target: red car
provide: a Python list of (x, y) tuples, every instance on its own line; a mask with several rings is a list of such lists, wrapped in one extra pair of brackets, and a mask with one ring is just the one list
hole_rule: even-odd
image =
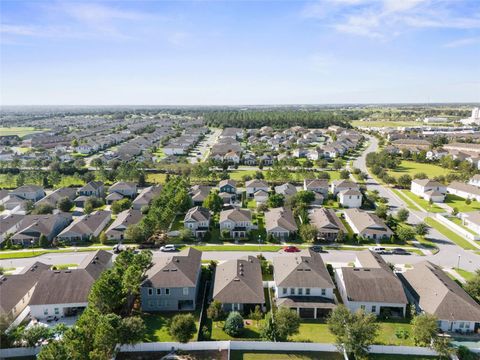
[(284, 248), (284, 251), (287, 252), (300, 252), (300, 249), (295, 246), (288, 246)]

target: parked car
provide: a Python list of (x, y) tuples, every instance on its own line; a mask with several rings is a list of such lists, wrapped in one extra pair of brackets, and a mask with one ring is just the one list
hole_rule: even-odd
[(284, 248), (284, 251), (287, 252), (300, 252), (300, 249), (295, 246), (288, 246)]
[(127, 249), (126, 248), (124, 245), (120, 244), (117, 244), (113, 246), (113, 249), (112, 249), (115, 254), (117, 254)]
[(172, 244), (168, 244), (163, 246), (160, 248), (160, 251), (165, 252), (171, 252), (176, 251), (176, 249), (175, 245)]
[(310, 249), (315, 252), (319, 253), (323, 252), (323, 250), (322, 246), (318, 245), (312, 245), (314, 246), (310, 246)]
[(385, 253), (386, 249), (383, 247), (373, 247), (369, 249), (372, 249), (370, 250), (379, 254), (381, 254)]
[(406, 249), (400, 248), (396, 248), (392, 250), (392, 253), (395, 255), (409, 255), (410, 253), (405, 250)]

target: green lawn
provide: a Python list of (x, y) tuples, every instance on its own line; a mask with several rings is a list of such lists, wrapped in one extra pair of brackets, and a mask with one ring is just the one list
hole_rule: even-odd
[(430, 178), (442, 175), (446, 175), (452, 171), (437, 165), (428, 163), (420, 163), (412, 161), (406, 160), (402, 160), (400, 164), (396, 169), (387, 171), (389, 174), (397, 178), (402, 175), (407, 174), (413, 178), (415, 174), (424, 173)]
[(425, 218), (425, 223), (430, 226), (434, 228), (449, 239), (454, 242), (459, 246), (467, 250), (477, 250), (477, 248), (473, 246), (470, 242), (466, 240), (453, 231), (448, 228), (432, 218), (429, 217)]
[(174, 220), (170, 230), (173, 231), (178, 231), (184, 228), (184, 219), (185, 215), (179, 214), (181, 215), (177, 215)]
[(42, 130), (40, 129), (36, 129), (32, 127), (0, 127), (0, 134), (4, 136), (12, 135), (16, 135), (20, 137), (23, 137), (27, 135), (44, 131), (47, 129)]
[[(168, 332), (169, 324), (170, 320), (179, 312), (163, 312), (159, 313), (152, 313), (141, 315), (144, 321), (146, 326), (146, 334), (144, 340), (146, 342), (165, 342), (174, 341)], [(199, 311), (191, 314), (193, 314), (195, 318), (197, 329), (198, 331), (199, 323)], [(193, 340), (197, 337), (195, 333), (191, 340)]]
[(352, 122), (351, 120), (351, 125), (355, 127), (388, 127), (409, 126), (418, 126), (423, 124), (421, 122), (413, 121), (384, 121), (380, 120), (370, 121), (353, 120)]
[[(376, 343), (381, 345), (410, 346), (415, 346), (413, 339), (412, 332), (412, 325), (408, 322), (396, 322), (380, 321), (380, 329), (377, 336)], [(401, 333), (405, 334), (404, 338), (399, 334)]]
[(434, 360), (439, 359), (438, 357), (434, 356), (428, 356), (412, 355), (408, 355), (386, 354), (369, 354), (369, 359), (374, 360), (427, 360)]
[(81, 186), (85, 185), (85, 181), (82, 179), (75, 176), (69, 175), (62, 175), (61, 178), (60, 183), (55, 186), (56, 188), (60, 188), (74, 186)]
[(475, 277), (475, 273), (471, 272), (458, 268), (454, 268), (455, 271), (467, 281), (473, 279)]
[[(29, 258), (34, 257), (50, 253), (57, 253), (74, 252), (74, 249), (53, 249), (49, 250), (41, 249), (36, 250), (21, 251), (9, 252), (0, 252), (0, 259), (6, 259)], [(95, 251), (98, 249), (104, 249), (111, 250), (111, 247), (107, 246), (101, 246), (97, 247), (78, 247), (75, 252), (84, 252)]]
[(340, 353), (334, 352), (286, 352), (264, 351), (232, 351), (230, 359), (233, 360), (343, 360), (344, 358)]
[(334, 335), (330, 332), (326, 323), (315, 320), (302, 320), (301, 325), (300, 323), (299, 333), (289, 338), (291, 341), (300, 342), (309, 342), (330, 343), (334, 343), (335, 339)]
[(263, 320), (259, 322), (258, 327), (255, 321), (247, 320), (250, 324), (245, 325), (242, 335), (239, 337), (232, 337), (223, 331), (224, 321), (217, 321), (212, 324), (211, 340), (215, 341), (226, 340), (260, 340), (260, 327)]
[(166, 178), (166, 174), (162, 173), (147, 173), (146, 180), (150, 183), (161, 184), (165, 183)]
[(396, 194), (400, 193), (400, 196), (406, 201), (408, 201), (404, 199), (408, 199), (411, 203), (419, 205), (420, 207), (426, 211), (434, 213), (440, 213), (445, 212), (445, 210), (435, 204), (430, 205), (430, 203), (422, 198), (414, 194), (408, 190), (397, 190)]
[(455, 195), (451, 194), (447, 194), (445, 199), (445, 203), (449, 205), (449, 206), (453, 208), (457, 208), (459, 212), (469, 212), (473, 211), (480, 210), (480, 202), (472, 200), (470, 204), (466, 204), (465, 199)]
[(229, 173), (231, 179), (238, 181), (243, 181), (242, 177), (245, 176), (249, 176), (253, 178), (254, 177), (257, 170), (234, 170)]

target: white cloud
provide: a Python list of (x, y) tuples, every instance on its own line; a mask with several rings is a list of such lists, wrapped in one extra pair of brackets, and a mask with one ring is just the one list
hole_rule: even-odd
[(480, 43), (480, 37), (470, 37), (468, 38), (458, 39), (444, 44), (444, 47), (450, 48), (454, 48), (471, 45)]

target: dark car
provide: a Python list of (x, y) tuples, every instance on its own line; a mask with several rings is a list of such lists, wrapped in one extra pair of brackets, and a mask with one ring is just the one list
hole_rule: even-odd
[(284, 248), (284, 251), (287, 252), (300, 252), (300, 249), (295, 246), (288, 246)]
[(311, 245), (309, 249), (315, 252), (319, 253), (323, 252), (323, 250), (322, 246), (318, 245), (313, 245), (312, 247)]
[(392, 251), (393, 254), (396, 255), (409, 255), (410, 253), (405, 250), (406, 249), (400, 248), (394, 248)]

